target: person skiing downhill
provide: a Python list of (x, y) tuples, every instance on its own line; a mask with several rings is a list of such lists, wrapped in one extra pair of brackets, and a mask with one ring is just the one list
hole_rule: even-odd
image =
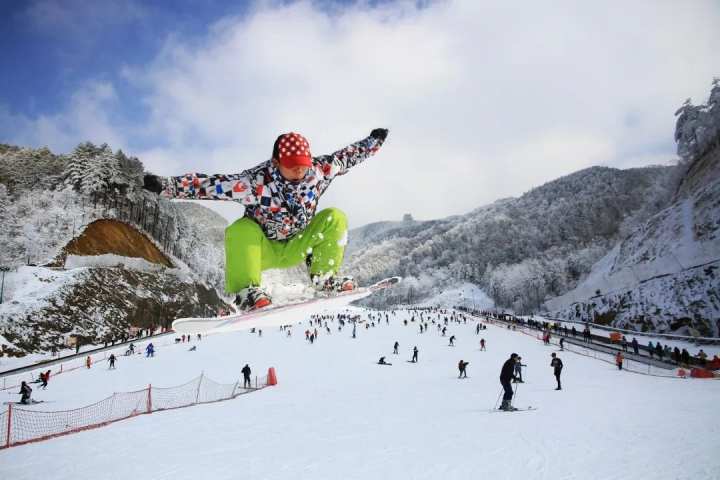
[(514, 367), (514, 371), (516, 378), (513, 382), (514, 383), (524, 383), (522, 377), (522, 366), (528, 366), (522, 363), (522, 359), (519, 355), (516, 359), (516, 362)]
[(21, 395), (20, 404), (30, 404), (31, 400), (32, 388), (24, 380), (21, 383), (20, 391), (17, 393)]
[(471, 362), (465, 362), (465, 361), (461, 359), (458, 364), (459, 375), (458, 378), (467, 378), (466, 368), (467, 366)]
[(616, 365), (620, 371), (621, 370), (622, 370), (624, 358), (622, 352), (618, 351), (615, 358)]
[(554, 390), (561, 390), (561, 382), (560, 378), (563, 367), (563, 363), (561, 359), (554, 353), (551, 354), (552, 359), (550, 365), (553, 369), (554, 373), (557, 383), (557, 388)]
[(504, 390), (503, 400), (500, 408), (501, 410), (510, 411), (516, 409), (511, 406), (513, 391), (510, 381), (515, 379), (514, 371), (517, 355), (516, 353), (512, 353), (509, 359), (505, 361), (502, 367), (500, 375), (500, 382)]
[(319, 290), (325, 292), (349, 291), (358, 288), (353, 277), (335, 278), (342, 263), (347, 237), (347, 217), (338, 208), (328, 208), (316, 213), (318, 200), (333, 180), (376, 153), (384, 143), (388, 133), (388, 129), (376, 128), (365, 138), (329, 155), (312, 157), (309, 143), (305, 137), (293, 132), (280, 135), (275, 141), (271, 159), (239, 174), (213, 175), (194, 173), (182, 176), (162, 178), (151, 174), (145, 175), (143, 188), (170, 198), (229, 200), (240, 202), (245, 208), (244, 217), (228, 227), (225, 232), (225, 254), (226, 258), (225, 287), (227, 293), (236, 295), (235, 303), (241, 311), (266, 307), (273, 302), (261, 285), (261, 271), (273, 268), (289, 268), (304, 262), (308, 267), (311, 283)]

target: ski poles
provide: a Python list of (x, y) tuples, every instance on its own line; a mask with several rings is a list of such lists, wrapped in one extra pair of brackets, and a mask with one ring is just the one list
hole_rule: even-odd
[(514, 388), (513, 397), (511, 403), (512, 406), (514, 404), (517, 397), (518, 382), (516, 382)]
[(497, 410), (498, 405), (500, 401), (500, 398), (503, 393), (504, 389), (504, 387), (501, 387), (500, 391), (496, 400), (494, 407), (495, 410)]

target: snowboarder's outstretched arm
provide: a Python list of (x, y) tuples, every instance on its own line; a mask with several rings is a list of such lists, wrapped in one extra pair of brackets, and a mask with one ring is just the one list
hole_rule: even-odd
[(376, 153), (383, 144), (389, 131), (385, 129), (378, 128), (373, 130), (369, 136), (329, 155), (320, 156), (313, 159), (313, 163), (321, 166), (325, 178), (331, 179), (336, 176), (343, 175), (351, 168), (361, 163), (368, 158)]
[(254, 172), (258, 167), (237, 174), (214, 174), (190, 173), (180, 176), (160, 177), (147, 173), (144, 178), (144, 189), (159, 194), (168, 199), (176, 199), (230, 200), (239, 202), (245, 205), (254, 205), (258, 203), (257, 193), (254, 184)]

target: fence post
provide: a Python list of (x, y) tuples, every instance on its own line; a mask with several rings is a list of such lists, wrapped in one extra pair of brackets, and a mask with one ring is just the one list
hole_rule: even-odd
[(238, 387), (239, 385), (239, 380), (237, 380), (234, 386), (231, 396), (231, 398), (234, 398)]
[(11, 428), (11, 424), (12, 424), (11, 420), (12, 416), (12, 403), (8, 403), (8, 416), (7, 433), (6, 444), (6, 448), (10, 448)]
[(204, 372), (201, 372), (201, 374), (197, 390), (196, 395), (196, 399), (195, 404), (197, 404), (199, 400), (199, 395), (201, 387), (204, 374)]
[(151, 384), (149, 384), (148, 387), (147, 407), (147, 413), (152, 413), (152, 403), (151, 388)]

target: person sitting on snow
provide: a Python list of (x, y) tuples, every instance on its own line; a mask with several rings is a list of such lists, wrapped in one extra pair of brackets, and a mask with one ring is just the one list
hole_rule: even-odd
[(195, 173), (163, 179), (149, 174), (144, 177), (144, 189), (172, 198), (223, 200), (237, 201), (245, 207), (244, 217), (228, 227), (225, 232), (225, 288), (228, 294), (236, 294), (235, 303), (241, 311), (266, 307), (272, 303), (270, 296), (261, 286), (261, 271), (273, 268), (288, 268), (306, 262), (312, 284), (321, 291), (346, 291), (356, 289), (357, 285), (352, 277), (335, 278), (342, 263), (347, 237), (347, 217), (337, 208), (328, 208), (316, 213), (318, 201), (333, 180), (376, 153), (383, 144), (388, 134), (388, 129), (376, 128), (365, 138), (330, 155), (312, 157), (308, 140), (300, 134), (292, 132), (280, 135), (275, 141), (271, 159), (239, 174), (213, 175)]

